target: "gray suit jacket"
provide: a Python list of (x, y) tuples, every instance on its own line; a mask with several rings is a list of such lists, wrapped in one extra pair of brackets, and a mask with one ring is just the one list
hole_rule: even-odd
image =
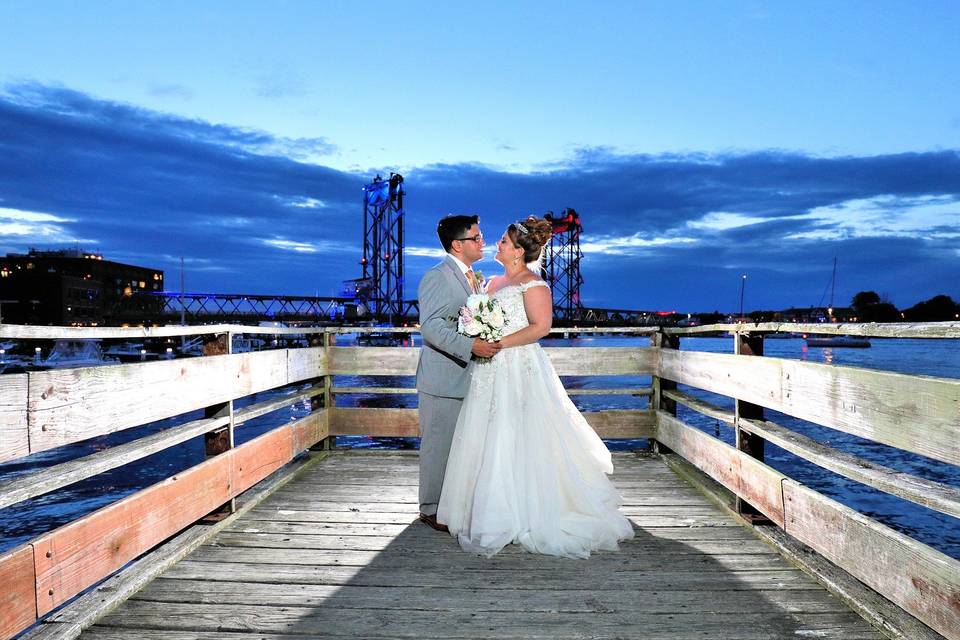
[(469, 282), (451, 257), (447, 256), (443, 261), (426, 272), (418, 286), (419, 316), (423, 344), (417, 370), (417, 390), (436, 396), (459, 398), (465, 397), (469, 383), (467, 367), (470, 360), (473, 339), (458, 333), (456, 317), (472, 291)]

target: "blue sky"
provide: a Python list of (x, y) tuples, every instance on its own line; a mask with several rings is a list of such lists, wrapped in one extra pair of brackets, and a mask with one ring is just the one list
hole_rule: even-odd
[(861, 289), (876, 289), (903, 307), (942, 292), (960, 299), (960, 80), (960, 6), (953, 2), (731, 3), (523, 3), (370, 5), (362, 12), (353, 3), (5, 2), (0, 7), (0, 252), (79, 244), (112, 258), (175, 271), (184, 255), (190, 290), (335, 295), (341, 280), (359, 275), (362, 185), (378, 172), (400, 171), (407, 177), (408, 281), (412, 286), (436, 257), (435, 220), (447, 212), (478, 212), (488, 237), (521, 215), (575, 207), (584, 219), (584, 301), (594, 306), (687, 310), (734, 309), (742, 273), (748, 273), (747, 308), (817, 304), (830, 277), (833, 256), (840, 256), (837, 298), (842, 302)]

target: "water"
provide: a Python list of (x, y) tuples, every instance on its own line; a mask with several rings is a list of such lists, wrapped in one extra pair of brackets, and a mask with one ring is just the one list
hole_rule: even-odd
[[(197, 438), (129, 465), (0, 511), (0, 551), (8, 549), (203, 461), (203, 440)], [(766, 447), (766, 462), (787, 475), (895, 529), (905, 533), (953, 557), (960, 559), (960, 521), (830, 473), (768, 443)], [(765, 353), (769, 356), (940, 377), (960, 378), (960, 340), (874, 340), (872, 349), (808, 349), (801, 339), (766, 340)], [(953, 486), (960, 486), (960, 468), (865, 440), (768, 410), (766, 418), (834, 447), (893, 468)], [(194, 412), (0, 465), (0, 481), (120, 444), (202, 416)], [(259, 417), (236, 429), (237, 444), (243, 443), (283, 423), (304, 416), (310, 408), (305, 402)], [(650, 387), (650, 376), (564, 376), (564, 385), (574, 388), (611, 389)], [(338, 396), (338, 406), (393, 407), (416, 407), (416, 395), (355, 394)], [(648, 347), (648, 338), (609, 336), (586, 336), (573, 340), (545, 339), (543, 346)], [(582, 410), (646, 408), (647, 399), (628, 396), (573, 396), (575, 404)], [(336, 376), (334, 386), (414, 387), (413, 376)], [(359, 448), (418, 448), (418, 438), (374, 438), (355, 436), (338, 438), (338, 445)], [(733, 444), (733, 430), (681, 406), (677, 415), (687, 423)], [(680, 349), (721, 353), (732, 353), (732, 338), (683, 338)], [(297, 392), (297, 388), (258, 394), (235, 402), (237, 407)], [(731, 399), (690, 388), (681, 389), (732, 411)], [(646, 447), (646, 440), (608, 441), (611, 450), (629, 450)], [(350, 338), (338, 340), (342, 346)]]

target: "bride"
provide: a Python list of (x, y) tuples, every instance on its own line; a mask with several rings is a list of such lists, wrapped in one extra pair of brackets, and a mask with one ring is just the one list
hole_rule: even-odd
[(568, 397), (549, 360), (537, 341), (551, 330), (552, 302), (548, 285), (534, 273), (551, 233), (551, 223), (533, 216), (510, 225), (498, 243), (496, 258), (506, 273), (489, 281), (487, 293), (500, 301), (508, 321), (501, 342), (503, 349), (488, 363), (472, 363), (472, 381), (457, 421), (436, 518), (447, 526), (465, 550), (491, 557), (509, 543), (518, 543), (530, 552), (585, 559), (594, 550), (616, 550), (618, 541), (633, 537), (632, 524), (617, 510), (622, 501), (606, 475), (613, 471), (610, 453)]

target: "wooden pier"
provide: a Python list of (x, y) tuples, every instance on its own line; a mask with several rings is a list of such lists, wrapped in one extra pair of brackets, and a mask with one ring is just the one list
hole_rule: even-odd
[(103, 639), (156, 639), (234, 637), (282, 638), (286, 635), (415, 638), (675, 638), (679, 637), (738, 638), (883, 638), (869, 624), (691, 487), (657, 458), (617, 455), (615, 481), (627, 501), (623, 509), (635, 525), (636, 537), (615, 553), (600, 553), (583, 562), (530, 555), (513, 546), (491, 559), (465, 554), (454, 540), (417, 522), (417, 455), (335, 454), (304, 472), (130, 598), (80, 637)]
[[(230, 326), (138, 329), (81, 329), (0, 326), (1, 338), (209, 336), (205, 358), (0, 375), (0, 461), (202, 409), (205, 417), (0, 484), (0, 508), (21, 503), (199, 436), (206, 440), (207, 460), (0, 555), (0, 637), (115, 639), (371, 637), (496, 638), (960, 638), (960, 562), (841, 504), (763, 464), (763, 442), (770, 441), (829, 470), (955, 517), (960, 514), (960, 490), (873, 464), (764, 419), (764, 407), (950, 464), (960, 465), (960, 381), (763, 357), (763, 334), (780, 326), (732, 326), (735, 354), (713, 354), (678, 350), (680, 337), (698, 329), (640, 329), (652, 339), (648, 348), (554, 348), (547, 351), (561, 375), (651, 377), (650, 387), (568, 389), (572, 393), (628, 396), (637, 407), (584, 414), (604, 438), (650, 438), (652, 452), (615, 455), (615, 483), (625, 498), (624, 512), (635, 525), (636, 538), (582, 562), (536, 556), (511, 547), (491, 560), (463, 553), (453, 539), (416, 522), (417, 453), (329, 451), (335, 435), (416, 436), (416, 410), (337, 407), (339, 394), (410, 394), (411, 388), (338, 386), (335, 375), (406, 376), (414, 374), (417, 348), (335, 347), (336, 329), (277, 329)], [(232, 333), (307, 333), (315, 347), (229, 354)], [(960, 324), (863, 326), (836, 328), (837, 333), (960, 338)], [(238, 446), (235, 435), (249, 420), (297, 404), (308, 412)], [(736, 434), (735, 448), (682, 421), (678, 403), (728, 425)], [(690, 394), (699, 388), (736, 399), (732, 413)], [(234, 408), (240, 398), (277, 388), (280, 396)]]

